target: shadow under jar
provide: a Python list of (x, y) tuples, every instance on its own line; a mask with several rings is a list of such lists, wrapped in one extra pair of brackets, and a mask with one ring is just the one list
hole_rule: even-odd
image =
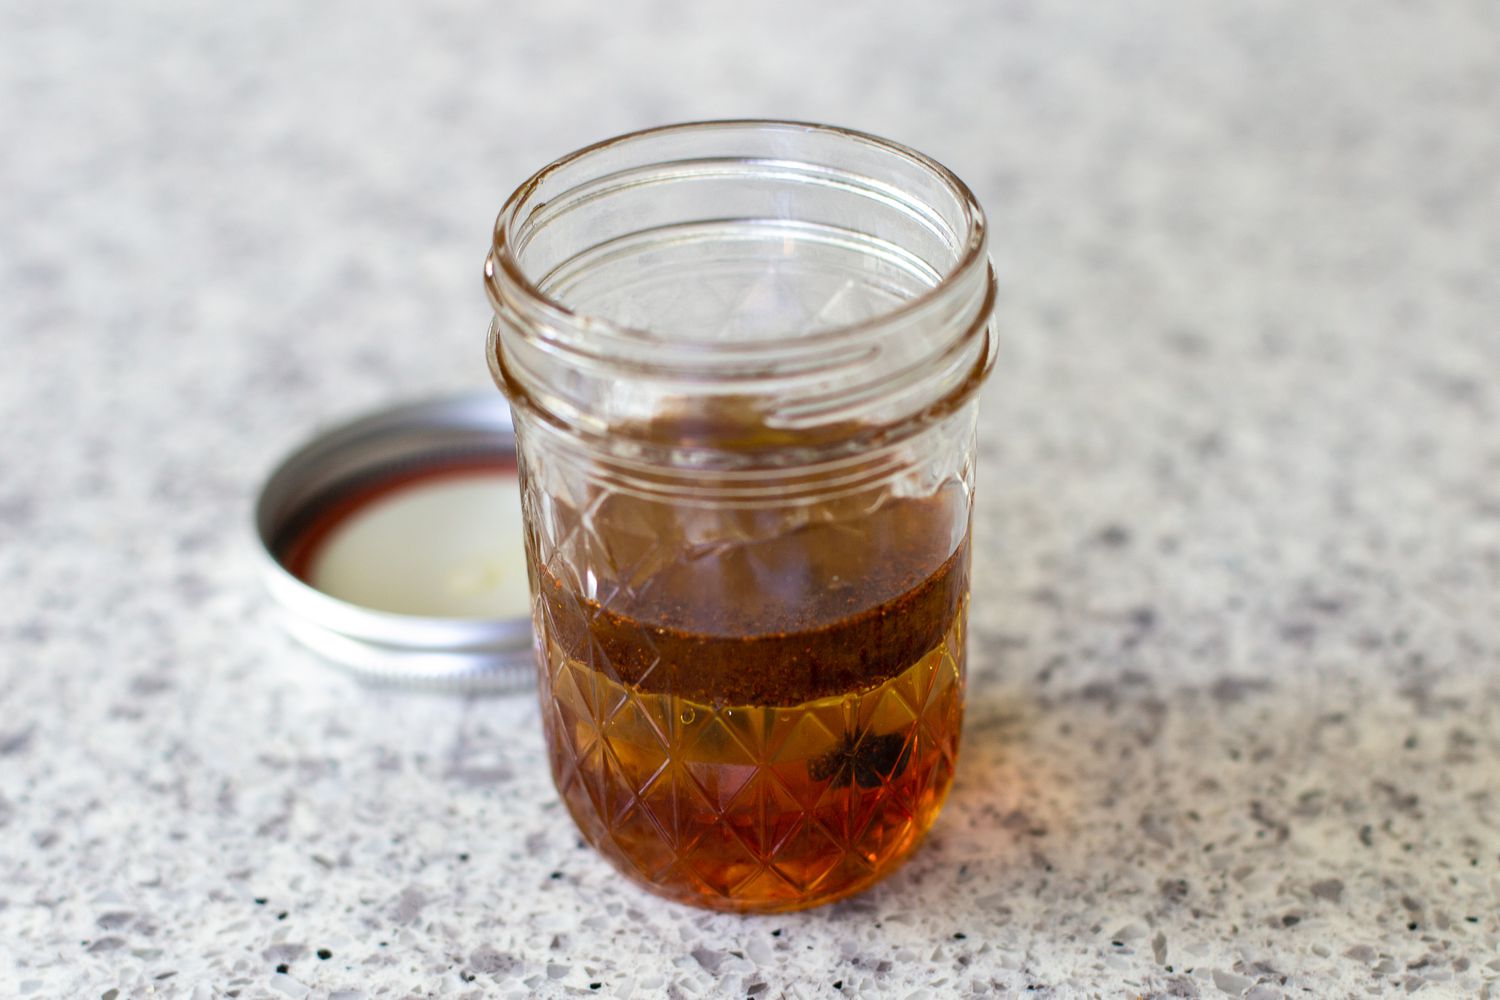
[(743, 121), (687, 124), (621, 136), (562, 158), (524, 183), (502, 208), (485, 272), (495, 316), (488, 344), (493, 372), (513, 405), (540, 671), (542, 716), (556, 787), (584, 836), (623, 873), (657, 893), (690, 904), (737, 911), (792, 910), (831, 901), (870, 886), (907, 856), (935, 819), (953, 778), (962, 718), (976, 395), (993, 361), (993, 277), (986, 257), (983, 215), (968, 189), (941, 165), (899, 144), (842, 129), (793, 123)]

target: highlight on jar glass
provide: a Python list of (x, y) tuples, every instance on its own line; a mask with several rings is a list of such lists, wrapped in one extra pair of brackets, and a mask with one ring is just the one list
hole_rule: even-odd
[(964, 183), (933, 160), (889, 140), (823, 125), (729, 120), (673, 126), (622, 136), (563, 157), (522, 184), (500, 212), (484, 274), (496, 315), (488, 338), (491, 367), (513, 408), (546, 740), (557, 790), (586, 839), (625, 874), (663, 897), (735, 912), (791, 910), (829, 902), (866, 888), (896, 868), (934, 822), (954, 777), (963, 709), (977, 394), (994, 360), (993, 289), (982, 212)]

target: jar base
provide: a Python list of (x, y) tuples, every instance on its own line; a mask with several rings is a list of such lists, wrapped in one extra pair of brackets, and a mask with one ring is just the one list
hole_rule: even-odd
[(690, 905), (737, 912), (782, 912), (816, 906), (859, 892), (883, 878), (909, 856), (935, 821), (952, 783), (962, 720), (964, 615), (961, 609), (939, 644), (897, 675), (866, 689), (783, 706), (712, 706), (677, 696), (630, 689), (550, 646), (544, 700), (553, 772), (561, 796), (586, 839), (627, 876), (656, 894)]

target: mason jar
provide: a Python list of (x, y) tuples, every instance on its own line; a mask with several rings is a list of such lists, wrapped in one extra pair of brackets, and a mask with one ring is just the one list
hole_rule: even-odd
[(683, 124), (616, 137), (559, 159), (522, 184), (500, 211), (484, 273), (495, 316), (488, 343), (492, 372), (513, 406), (539, 669), (541, 716), (556, 788), (585, 838), (625, 875), (669, 899), (718, 909), (767, 912), (812, 906), (861, 890), (894, 869), (933, 823), (953, 780), (962, 718), (977, 395), (994, 359), (993, 286), (982, 213), (968, 187), (937, 162), (898, 143), (840, 128), (772, 120)]

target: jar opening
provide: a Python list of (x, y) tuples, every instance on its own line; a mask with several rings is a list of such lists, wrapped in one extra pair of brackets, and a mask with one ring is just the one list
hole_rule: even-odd
[[(499, 215), (486, 268), (486, 286), (499, 318), (491, 346), (495, 373), (513, 399), (526, 399), (568, 424), (603, 416), (643, 419), (661, 411), (662, 396), (729, 395), (781, 401), (756, 408), (758, 422), (790, 426), (824, 421), (870, 393), (900, 393), (936, 368), (989, 366), (988, 314), (993, 295), (983, 214), (969, 189), (946, 168), (901, 144), (845, 129), (793, 122), (721, 121), (663, 127), (607, 140), (558, 160), (518, 187)], [(547, 372), (559, 363), (567, 365), (566, 386)]]

